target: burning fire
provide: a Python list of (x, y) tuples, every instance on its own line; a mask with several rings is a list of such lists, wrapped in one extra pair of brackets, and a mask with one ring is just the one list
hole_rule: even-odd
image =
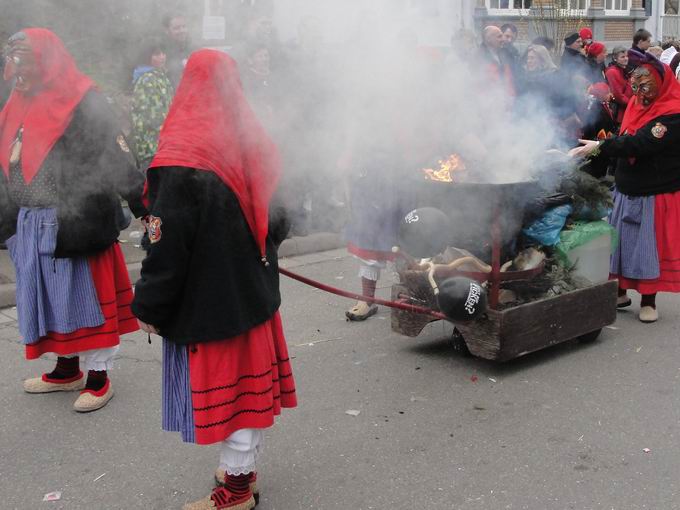
[(457, 172), (462, 172), (466, 170), (465, 164), (461, 157), (457, 154), (452, 154), (445, 160), (439, 160), (440, 169), (436, 170), (430, 168), (422, 169), (427, 179), (442, 182), (454, 182), (453, 174)]

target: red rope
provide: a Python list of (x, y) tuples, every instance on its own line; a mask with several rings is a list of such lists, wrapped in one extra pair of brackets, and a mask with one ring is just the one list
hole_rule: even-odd
[(346, 291), (333, 287), (324, 284), (310, 279), (280, 267), (279, 272), (285, 276), (321, 290), (344, 297), (369, 302), (373, 302), (381, 305), (406, 311), (413, 313), (428, 315), (441, 320), (449, 320), (443, 313), (434, 311), (428, 308), (418, 306), (399, 302), (384, 300), (378, 298), (370, 297)]

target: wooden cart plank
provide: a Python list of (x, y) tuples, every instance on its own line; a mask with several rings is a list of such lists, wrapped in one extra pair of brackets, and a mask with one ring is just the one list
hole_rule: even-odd
[[(391, 325), (392, 331), (397, 332), (405, 336), (412, 337), (418, 337), (427, 324), (434, 321), (439, 320), (428, 315), (418, 314), (394, 308), (391, 308)], [(399, 301), (399, 294), (409, 295), (407, 287), (399, 284), (392, 285), (391, 296), (391, 301)]]
[[(613, 280), (553, 297), (528, 303), (501, 311), (489, 310), (482, 319), (471, 322), (455, 324), (463, 336), (470, 352), (475, 356), (485, 359), (500, 361), (506, 361), (580, 336), (602, 328), (615, 322), (618, 283)], [(436, 319), (426, 316), (392, 309), (392, 331), (411, 337), (417, 337), (426, 325)], [(397, 299), (399, 294), (408, 293), (407, 287), (395, 284), (392, 289), (392, 299)]]
[(503, 312), (498, 312), (493, 310), (489, 310), (484, 318), (472, 322), (464, 323), (456, 323), (456, 328), (460, 331), (471, 354), (484, 359), (494, 360), (498, 359), (501, 354), (501, 321)]
[(595, 285), (552, 298), (538, 301), (503, 311), (500, 330), (500, 350), (497, 359), (502, 361), (518, 357), (537, 350), (566, 341), (602, 328), (615, 322), (617, 310), (616, 305), (618, 284), (615, 280), (601, 284)]

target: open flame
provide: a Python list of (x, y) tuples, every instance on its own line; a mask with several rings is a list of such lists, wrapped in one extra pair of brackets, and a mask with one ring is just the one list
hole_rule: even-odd
[(421, 170), (425, 175), (426, 179), (442, 182), (454, 182), (454, 178), (453, 174), (457, 172), (462, 172), (466, 170), (465, 164), (459, 154), (451, 154), (447, 159), (438, 161), (440, 166), (438, 170), (436, 170), (429, 168)]

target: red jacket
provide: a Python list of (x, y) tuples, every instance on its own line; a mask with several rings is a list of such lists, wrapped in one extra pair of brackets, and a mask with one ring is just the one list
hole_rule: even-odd
[(613, 95), (615, 103), (618, 105), (617, 122), (621, 123), (627, 106), (629, 101), (633, 95), (633, 92), (629, 81), (625, 76), (625, 70), (617, 65), (612, 65), (607, 68), (605, 73), (608, 84)]

